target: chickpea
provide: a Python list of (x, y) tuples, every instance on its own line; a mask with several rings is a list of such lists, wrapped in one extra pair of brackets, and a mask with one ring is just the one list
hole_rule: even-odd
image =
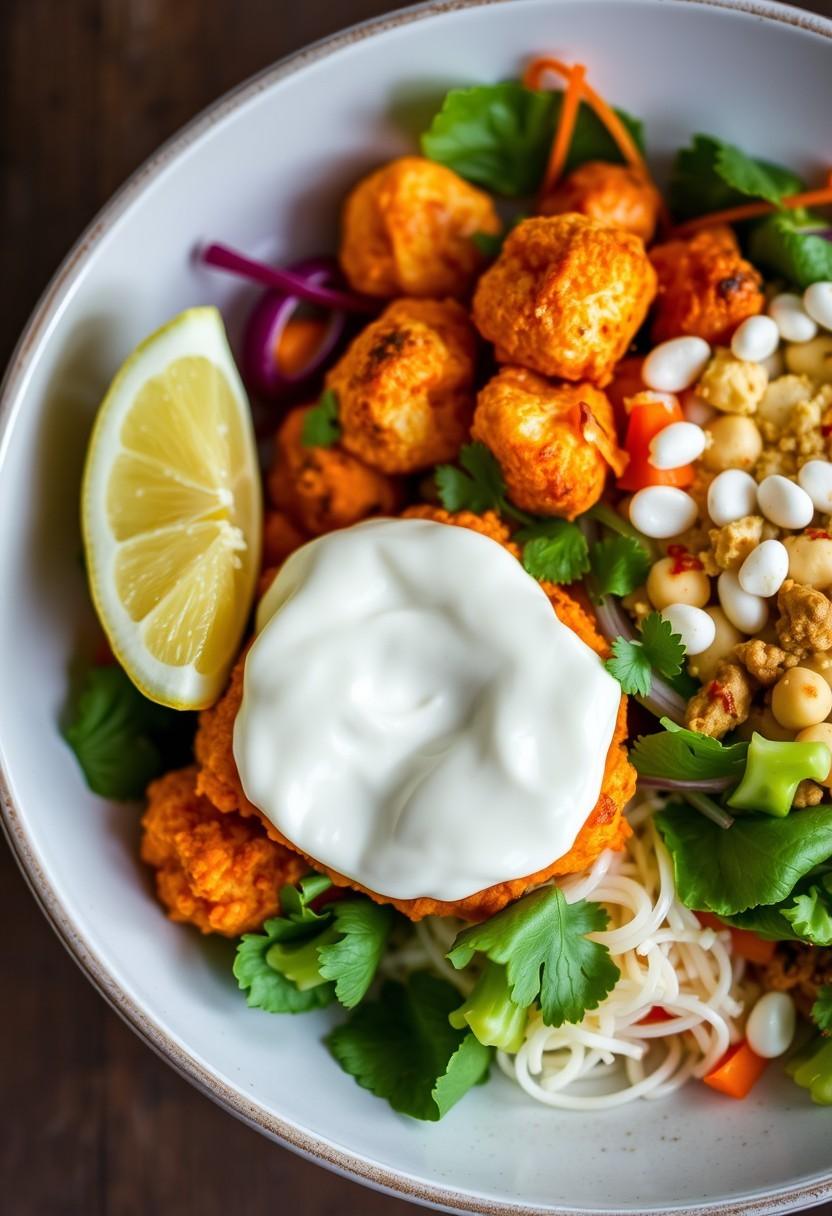
[(737, 644), (744, 640), (744, 636), (728, 619), (721, 607), (709, 606), (704, 609), (714, 622), (716, 628), (715, 639), (707, 649), (689, 659), (687, 666), (688, 671), (691, 676), (698, 679), (704, 684), (712, 679), (721, 660), (729, 656)]
[(832, 585), (832, 540), (823, 534), (815, 532), (786, 537), (783, 542), (789, 554), (789, 577), (799, 583), (822, 589)]
[(681, 569), (676, 572), (677, 558), (666, 557), (657, 561), (652, 567), (648, 576), (646, 587), (648, 596), (654, 608), (659, 612), (670, 604), (679, 603), (701, 608), (707, 604), (710, 598), (711, 590), (709, 577), (700, 569)]
[(795, 667), (784, 674), (773, 687), (771, 706), (774, 716), (780, 724), (790, 730), (798, 731), (823, 722), (832, 710), (832, 689), (823, 677), (809, 668)]
[(730, 468), (749, 469), (755, 464), (761, 455), (763, 444), (762, 437), (756, 423), (749, 417), (729, 414), (720, 416), (705, 425), (705, 430), (711, 437), (711, 444), (704, 452), (703, 461), (706, 468), (716, 473)]
[(790, 373), (808, 376), (819, 384), (832, 384), (832, 336), (827, 334), (818, 336), (809, 341), (787, 346), (785, 354), (786, 365)]
[(801, 662), (801, 666), (805, 667), (821, 675), (832, 688), (832, 654), (825, 652), (817, 652)]
[(737, 736), (749, 742), (754, 732), (761, 734), (765, 738), (772, 741), (792, 742), (795, 737), (795, 731), (785, 729), (776, 719), (768, 706), (754, 707), (751, 710), (747, 719), (737, 729)]
[(796, 736), (796, 741), (819, 742), (826, 744), (830, 752), (830, 769), (825, 778), (818, 783), (824, 785), (827, 789), (832, 788), (832, 723), (823, 722), (803, 729)]

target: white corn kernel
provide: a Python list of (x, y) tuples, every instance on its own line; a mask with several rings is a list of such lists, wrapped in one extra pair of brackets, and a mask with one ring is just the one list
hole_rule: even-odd
[(765, 626), (768, 618), (768, 606), (765, 599), (748, 593), (742, 589), (736, 573), (732, 571), (724, 571), (720, 574), (717, 584), (718, 597), (723, 611), (733, 625), (743, 633), (750, 635), (757, 633)]
[(827, 515), (832, 514), (832, 463), (824, 460), (811, 460), (802, 466), (798, 474), (798, 482), (800, 486), (809, 496), (817, 511)]
[(794, 1002), (787, 992), (770, 991), (764, 994), (756, 1003), (750, 1013), (746, 1027), (746, 1038), (751, 1049), (759, 1056), (766, 1059), (772, 1059), (783, 1055), (791, 1046), (796, 1028), (796, 1012)]
[(819, 325), (828, 330), (832, 330), (832, 281), (819, 281), (809, 286), (805, 291), (803, 297), (803, 306), (808, 315)]
[(636, 492), (630, 502), (629, 513), (631, 523), (646, 536), (655, 539), (663, 539), (676, 536), (690, 528), (696, 520), (698, 512), (694, 499), (683, 490), (668, 486), (649, 486)]
[(687, 655), (692, 656), (700, 654), (711, 646), (716, 636), (716, 627), (713, 619), (702, 609), (685, 603), (674, 603), (662, 609), (661, 616), (670, 623), (673, 633), (679, 635)]
[(817, 324), (804, 309), (801, 297), (792, 293), (782, 293), (775, 296), (769, 303), (768, 314), (776, 323), (780, 336), (784, 341), (800, 343), (810, 340), (817, 334)]

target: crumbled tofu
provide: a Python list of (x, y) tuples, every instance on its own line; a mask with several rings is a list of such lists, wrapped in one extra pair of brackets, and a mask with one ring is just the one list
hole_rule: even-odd
[(788, 420), (789, 414), (794, 406), (812, 398), (814, 391), (813, 383), (807, 376), (791, 375), (782, 375), (769, 382), (759, 404), (757, 421), (760, 426), (764, 423), (772, 423), (779, 430)]
[(823, 799), (824, 792), (822, 787), (810, 779), (805, 779), (798, 784), (793, 801), (793, 806), (797, 808), (803, 808), (820, 804)]
[(761, 364), (736, 359), (727, 348), (718, 348), (705, 370), (696, 388), (697, 394), (710, 405), (723, 412), (746, 415), (755, 413), (765, 393), (768, 382), (768, 373)]
[(724, 570), (738, 570), (750, 552), (758, 546), (762, 538), (764, 523), (762, 516), (750, 515), (739, 519), (721, 527), (710, 530), (709, 536), (713, 560), (718, 572)]
[(753, 638), (736, 646), (733, 653), (752, 677), (765, 687), (770, 687), (782, 676), (789, 667), (796, 665), (797, 657), (789, 654), (778, 646), (758, 638)]
[(777, 636), (781, 647), (791, 653), (803, 656), (813, 651), (828, 651), (832, 646), (832, 601), (822, 592), (788, 578), (783, 584), (778, 594), (777, 603), (780, 615), (776, 625)]
[[(758, 419), (764, 444), (763, 451), (755, 467), (755, 474), (759, 480), (774, 473), (794, 477), (805, 462), (814, 459), (826, 459), (829, 448), (829, 434), (824, 434), (823, 418), (832, 403), (832, 386), (826, 386), (813, 396), (794, 401), (786, 411), (778, 412), (776, 420)], [(800, 377), (782, 377), (783, 380), (806, 380)]]
[(749, 714), (752, 698), (756, 685), (742, 666), (729, 660), (723, 660), (717, 667), (714, 678), (692, 697), (687, 706), (685, 723), (688, 728), (715, 738), (720, 738), (745, 720)]

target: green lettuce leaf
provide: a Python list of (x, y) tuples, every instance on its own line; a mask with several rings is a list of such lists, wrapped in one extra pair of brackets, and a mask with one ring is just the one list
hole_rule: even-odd
[(671, 173), (669, 196), (671, 209), (675, 218), (681, 220), (737, 206), (752, 198), (776, 204), (782, 197), (797, 193), (805, 188), (802, 180), (789, 170), (775, 164), (750, 157), (740, 149), (712, 136), (700, 134), (693, 136), (690, 147), (679, 149)]
[(814, 233), (813, 229), (829, 227), (822, 218), (812, 218), (804, 212), (784, 212), (769, 216), (755, 224), (749, 240), (749, 253), (752, 261), (771, 272), (779, 275), (803, 290), (814, 282), (832, 279), (832, 242)]
[(814, 884), (807, 890), (794, 896), (790, 905), (782, 908), (782, 915), (793, 928), (794, 932), (801, 940), (819, 947), (832, 947), (832, 883), (828, 877), (819, 884)]
[(832, 1034), (832, 985), (825, 985), (819, 990), (817, 998), (812, 1007), (811, 1014), (813, 1020), (824, 1034)]

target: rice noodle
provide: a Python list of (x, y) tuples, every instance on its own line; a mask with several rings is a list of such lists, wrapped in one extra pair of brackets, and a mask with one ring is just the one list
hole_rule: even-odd
[[(681, 904), (676, 894), (671, 859), (651, 819), (664, 800), (645, 790), (627, 811), (634, 833), (623, 853), (604, 852), (586, 873), (565, 879), (560, 886), (569, 903), (588, 898), (606, 905), (610, 927), (591, 936), (608, 947), (622, 977), (597, 1009), (588, 1012), (581, 1023), (552, 1028), (543, 1024), (539, 1009), (530, 1014), (524, 1045), (515, 1055), (497, 1052), (498, 1067), (538, 1102), (561, 1108), (586, 1111), (617, 1107), (640, 1098), (655, 1100), (671, 1094), (690, 1079), (704, 1076), (741, 1035), (740, 1020), (746, 997), (743, 962), (730, 956), (730, 934), (701, 926), (695, 914)], [(442, 974), (466, 996), (477, 979), (474, 967), (456, 972), (444, 958), (462, 922), (430, 917), (416, 926), (416, 938), (408, 944), (405, 971), (420, 963)], [(657, 1005), (667, 1015), (664, 1021), (643, 1021)], [(394, 965), (401, 964), (402, 950), (393, 956)]]

